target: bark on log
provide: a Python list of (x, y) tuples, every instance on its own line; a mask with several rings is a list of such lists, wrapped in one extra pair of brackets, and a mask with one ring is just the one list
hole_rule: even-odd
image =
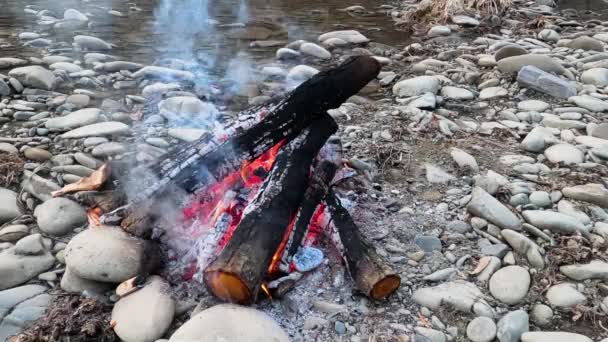
[(330, 139), (319, 154), (318, 161), (318, 165), (315, 167), (303, 200), (297, 215), (293, 230), (287, 244), (283, 260), (288, 263), (291, 257), (296, 254), (307, 234), (313, 217), (323, 199), (328, 193), (331, 182), (340, 166), (342, 159), (342, 148), (339, 138)]
[(377, 254), (373, 246), (361, 233), (347, 210), (343, 207), (333, 191), (326, 196), (325, 202), (332, 219), (333, 223), (337, 229), (341, 241), (344, 247), (344, 252), (350, 274), (359, 290), (369, 297), (376, 300), (383, 299), (393, 293), (399, 288), (401, 281), (400, 277), (385, 263), (381, 256)]
[(316, 155), (326, 141), (337, 129), (337, 125), (329, 115), (325, 114), (284, 147), (280, 151), (270, 173), (253, 200), (246, 209), (241, 220), (231, 238), (216, 260), (211, 263), (204, 272), (204, 280), (207, 286), (214, 295), (222, 300), (244, 304), (253, 303), (256, 299), (262, 283), (274, 255), (282, 242), (285, 232), (302, 201), (307, 184), (312, 163)]
[(170, 152), (152, 165), (147, 165), (137, 169), (131, 177), (136, 179), (140, 192), (129, 202), (133, 204), (150, 199), (171, 184), (176, 185), (190, 192), (204, 187), (240, 168), (243, 161), (255, 159), (284, 138), (291, 139), (329, 110), (338, 107), (350, 97), (354, 95), (379, 74), (380, 64), (371, 56), (358, 56), (350, 59), (340, 66), (319, 73), (283, 98), (272, 100), (269, 104), (251, 109), (243, 115), (244, 119), (227, 130), (228, 140), (219, 141), (212, 137), (206, 136)]

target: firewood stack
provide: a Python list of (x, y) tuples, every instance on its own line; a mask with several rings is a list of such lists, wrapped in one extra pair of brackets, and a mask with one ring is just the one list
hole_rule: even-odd
[(358, 289), (371, 298), (382, 299), (396, 291), (400, 285), (400, 279), (375, 251), (371, 243), (362, 235), (351, 216), (331, 189), (331, 182), (341, 163), (341, 149), (338, 141), (329, 139), (339, 128), (327, 111), (338, 107), (378, 75), (381, 66), (373, 57), (359, 56), (350, 59), (338, 67), (319, 73), (287, 95), (241, 113), (239, 121), (227, 129), (228, 134), (224, 137), (205, 136), (194, 142), (178, 147), (151, 165), (146, 165), (133, 171), (130, 177), (136, 177), (144, 184), (137, 196), (121, 208), (124, 217), (121, 227), (140, 236), (155, 217), (155, 198), (162, 198), (164, 193), (175, 186), (195, 194), (241, 168), (244, 162), (252, 161), (280, 142), (285, 141), (261, 187), (246, 208), (231, 238), (217, 257), (204, 271), (204, 281), (211, 292), (222, 300), (244, 304), (255, 303), (272, 260), (285, 238), (290, 241), (283, 252), (292, 256), (301, 244), (314, 214), (320, 205), (325, 205), (340, 236), (348, 269)]

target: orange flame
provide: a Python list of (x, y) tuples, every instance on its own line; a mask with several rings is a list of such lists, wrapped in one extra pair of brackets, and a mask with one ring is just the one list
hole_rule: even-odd
[(89, 226), (93, 227), (97, 227), (101, 226), (101, 216), (103, 213), (101, 208), (97, 207), (87, 210), (87, 217), (89, 225)]

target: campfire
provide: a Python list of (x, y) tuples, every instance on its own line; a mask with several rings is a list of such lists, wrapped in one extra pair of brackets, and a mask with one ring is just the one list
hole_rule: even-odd
[[(185, 281), (198, 276), (213, 295), (224, 301), (248, 304), (279, 290), (281, 282), (276, 280), (300, 269), (292, 262), (303, 250), (317, 242), (320, 235), (335, 231), (341, 243), (340, 250), (358, 290), (373, 299), (383, 299), (398, 289), (401, 280), (376, 252), (373, 246), (361, 232), (333, 189), (338, 171), (343, 167), (340, 139), (334, 135), (338, 127), (326, 110), (338, 107), (378, 75), (380, 64), (370, 56), (359, 56), (348, 60), (339, 67), (319, 73), (287, 95), (241, 113), (238, 121), (217, 136), (206, 136), (169, 152), (153, 165), (145, 165), (130, 172), (143, 186), (136, 196), (113, 212), (104, 207), (102, 221), (121, 219), (121, 225), (126, 231), (142, 236), (153, 224), (172, 224), (161, 220), (163, 215), (157, 204), (176, 186), (190, 194), (184, 202), (176, 204), (181, 208), (176, 239), (186, 240), (191, 246), (192, 261), (184, 275)], [(97, 221), (98, 208), (89, 213), (91, 220)]]

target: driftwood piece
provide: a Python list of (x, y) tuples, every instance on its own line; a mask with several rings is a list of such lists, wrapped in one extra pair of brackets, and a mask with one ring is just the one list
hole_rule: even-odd
[(332, 219), (333, 223), (337, 229), (341, 241), (344, 248), (344, 256), (347, 262), (348, 269), (358, 289), (371, 298), (377, 300), (383, 299), (393, 293), (399, 288), (401, 281), (400, 277), (395, 273), (391, 267), (387, 265), (380, 255), (378, 255), (373, 246), (362, 234), (349, 213), (343, 206), (333, 191), (326, 196), (325, 202)]
[(315, 157), (328, 138), (337, 130), (337, 125), (329, 115), (325, 114), (314, 122), (298, 136), (282, 148), (268, 176), (255, 197), (245, 210), (242, 218), (228, 243), (217, 258), (204, 270), (204, 282), (215, 296), (223, 300), (243, 304), (251, 303), (255, 301), (273, 257), (280, 245), (287, 229), (302, 201), (308, 183), (310, 168)]

